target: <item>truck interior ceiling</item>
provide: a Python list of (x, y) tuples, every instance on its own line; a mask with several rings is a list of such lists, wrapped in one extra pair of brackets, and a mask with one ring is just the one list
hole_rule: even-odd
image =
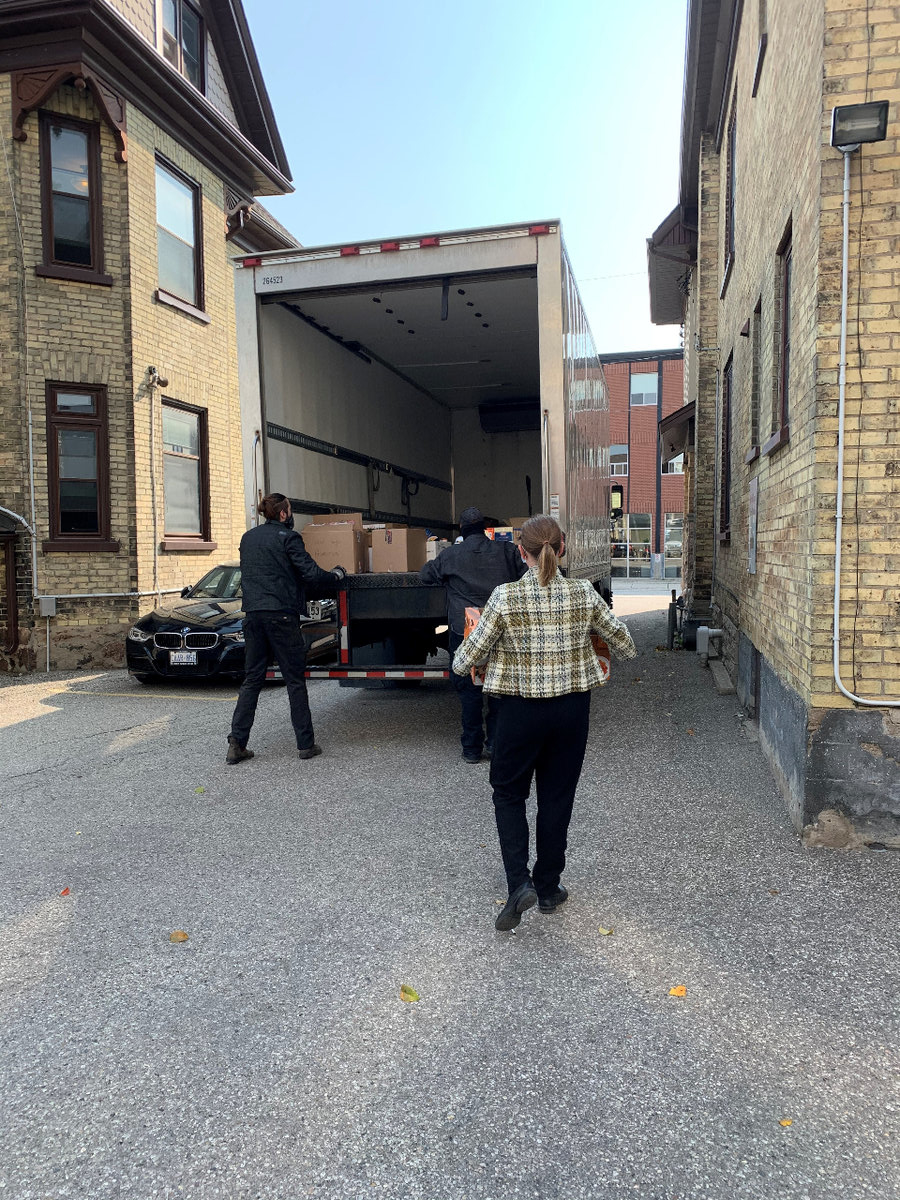
[[(537, 276), (533, 265), (509, 270), (298, 291), (260, 297), (260, 334), (262, 345), (277, 353), (264, 353), (263, 391), (269, 432), (270, 475), (285, 480), (295, 497), (310, 501), (309, 512), (322, 503), (392, 513), (416, 523), (447, 529), (465, 505), (476, 504), (497, 521), (541, 511), (540, 376)], [(357, 463), (311, 450), (312, 439), (333, 443), (359, 455), (408, 468), (406, 481), (390, 469), (377, 473), (378, 496)], [(272, 435), (272, 425), (284, 430), (283, 441)]]

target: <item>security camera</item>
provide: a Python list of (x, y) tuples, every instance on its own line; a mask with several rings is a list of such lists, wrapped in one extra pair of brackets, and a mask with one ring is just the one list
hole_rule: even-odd
[(149, 366), (147, 369), (151, 385), (167, 388), (169, 385), (169, 380), (159, 374), (158, 369), (154, 366)]

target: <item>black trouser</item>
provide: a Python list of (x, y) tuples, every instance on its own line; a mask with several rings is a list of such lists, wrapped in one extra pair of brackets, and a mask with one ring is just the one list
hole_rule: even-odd
[[(469, 674), (461, 676), (451, 671), (451, 676), (461, 704), (462, 720), (461, 744), (464, 755), (478, 757), (482, 752), (486, 741), (489, 746), (493, 745), (498, 708), (497, 698), (484, 693), (484, 688), (474, 685)], [(448, 642), (451, 662), (456, 650), (463, 641), (463, 637), (451, 630)], [(485, 740), (484, 702), (487, 699), (487, 735)]]
[(259, 695), (264, 682), (270, 657), (277, 661), (287, 687), (292, 721), (298, 748), (304, 750), (313, 747), (314, 737), (305, 678), (306, 650), (297, 616), (279, 612), (255, 612), (245, 616), (243, 623), (245, 643), (245, 673), (232, 719), (231, 734), (242, 747), (246, 746), (253, 723)]
[(577, 692), (546, 700), (509, 696), (501, 696), (490, 774), (500, 846), (510, 894), (528, 879), (529, 834), (525, 808), (533, 776), (536, 780), (537, 808), (536, 833), (536, 857), (532, 878), (540, 898), (554, 895), (564, 868), (568, 826), (585, 753), (589, 726), (590, 692)]

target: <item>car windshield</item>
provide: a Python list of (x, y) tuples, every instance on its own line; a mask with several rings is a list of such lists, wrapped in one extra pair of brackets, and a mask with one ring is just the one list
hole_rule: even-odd
[(196, 598), (227, 599), (236, 599), (241, 597), (241, 572), (240, 567), (232, 566), (218, 566), (207, 573), (191, 591), (190, 596)]

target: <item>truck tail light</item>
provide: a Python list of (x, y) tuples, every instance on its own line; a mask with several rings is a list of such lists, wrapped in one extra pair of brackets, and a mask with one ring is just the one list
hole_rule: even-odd
[(550, 233), (550, 226), (547, 224), (537, 224), (529, 227), (529, 234), (533, 236), (540, 235), (545, 235)]
[(398, 251), (400, 248), (400, 243), (397, 241), (389, 241), (380, 243), (380, 248), (382, 252), (387, 252)]
[(242, 266), (245, 268), (252, 268), (262, 266), (262, 259), (259, 257), (245, 257), (242, 261)]
[(355, 256), (360, 254), (360, 250), (359, 246), (345, 246), (340, 249), (340, 254), (342, 257), (351, 256)]
[(421, 238), (419, 244), (423, 248), (440, 246), (440, 236), (430, 236)]

